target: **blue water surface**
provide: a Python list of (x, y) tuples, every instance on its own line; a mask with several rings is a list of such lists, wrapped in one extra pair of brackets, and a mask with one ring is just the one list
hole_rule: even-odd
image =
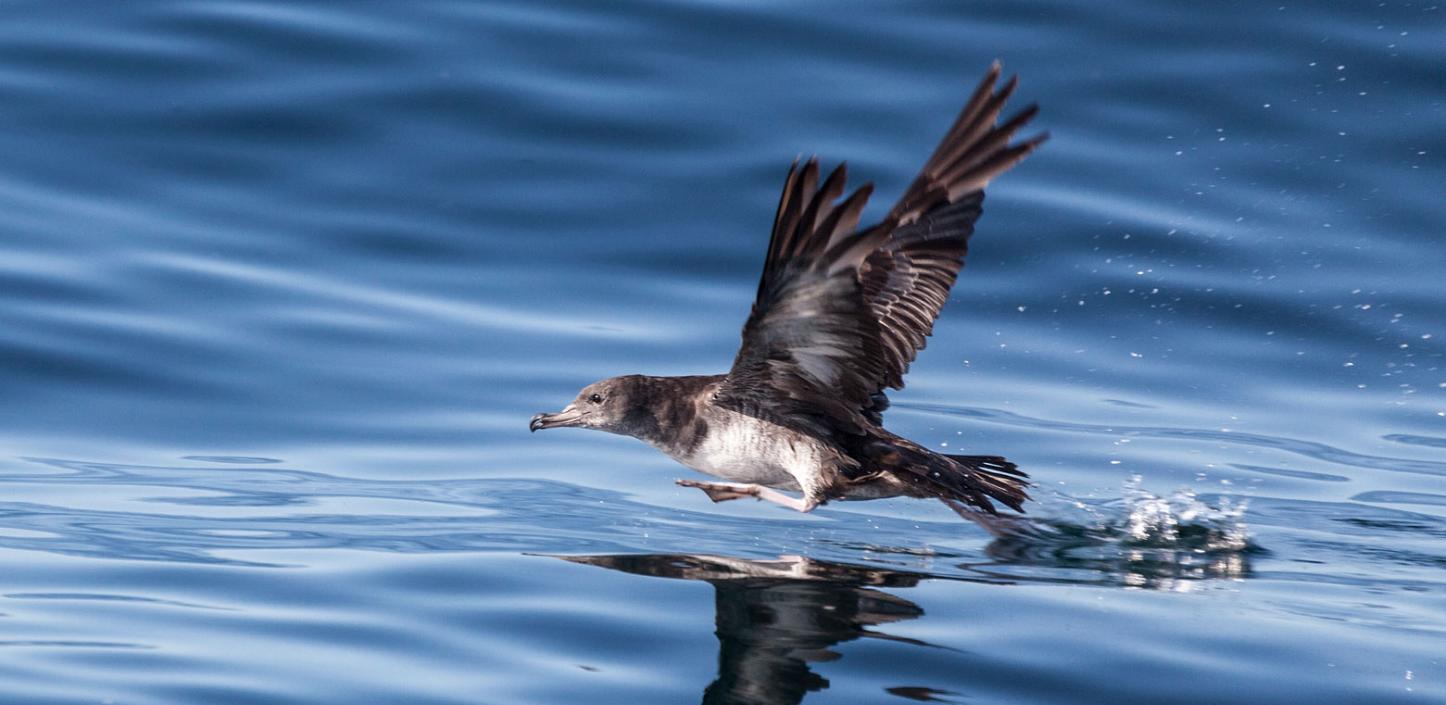
[[(340, 3), (258, 2), (9, 2), (0, 33), (0, 703), (1013, 703), (1446, 703), (1446, 253), (1446, 11), (1434, 2), (591, 3)], [(899, 500), (831, 505), (805, 517), (759, 502), (717, 504), (672, 482), (690, 472), (632, 439), (570, 431), (528, 434), (531, 413), (559, 408), (587, 381), (620, 373), (717, 373), (729, 366), (754, 289), (778, 189), (793, 158), (815, 153), (878, 185), (875, 218), (906, 185), (992, 59), (1023, 79), (1015, 103), (1039, 102), (1051, 142), (993, 186), (962, 279), (886, 423), (932, 448), (1009, 455), (1038, 481), (1028, 532), (996, 539), (935, 503)]]

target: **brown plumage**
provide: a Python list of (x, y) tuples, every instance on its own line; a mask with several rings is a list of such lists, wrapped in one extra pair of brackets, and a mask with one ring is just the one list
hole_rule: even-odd
[[(866, 184), (844, 199), (847, 170), (842, 164), (821, 182), (817, 159), (791, 166), (779, 201), (756, 299), (742, 332), (742, 344), (727, 376), (693, 378), (696, 398), (661, 400), (662, 378), (616, 378), (586, 388), (572, 408), (587, 409), (590, 398), (629, 398), (626, 404), (656, 412), (664, 406), (674, 418), (680, 408), (694, 415), (683, 422), (692, 444), (686, 451), (670, 440), (667, 425), (638, 423), (639, 411), (612, 413), (635, 422), (602, 422), (613, 402), (598, 402), (594, 422), (551, 425), (584, 425), (642, 437), (691, 467), (716, 475), (757, 484), (684, 483), (704, 489), (717, 501), (751, 495), (807, 510), (827, 500), (903, 495), (959, 500), (993, 513), (992, 499), (1020, 511), (1028, 481), (1013, 463), (996, 456), (952, 456), (937, 454), (881, 428), (887, 388), (902, 389), (903, 377), (925, 343), (962, 265), (983, 201), (983, 188), (1046, 140), (1044, 133), (1012, 144), (1014, 133), (1037, 113), (1032, 104), (1001, 123), (998, 116), (1018, 83), (1013, 78), (995, 91), (1001, 68), (995, 63), (921, 171), (881, 222), (861, 229), (857, 225), (873, 186)], [(803, 490), (804, 501), (766, 494), (761, 486)], [(534, 428), (550, 425), (545, 414), (534, 419)], [(747, 470), (750, 460), (762, 469)]]

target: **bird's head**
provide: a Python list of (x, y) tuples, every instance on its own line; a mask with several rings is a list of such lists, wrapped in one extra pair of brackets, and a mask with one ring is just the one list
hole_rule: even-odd
[(532, 417), (529, 425), (530, 431), (566, 427), (581, 427), (628, 435), (638, 435), (636, 426), (653, 419), (648, 410), (647, 380), (638, 374), (604, 379), (584, 387), (570, 404), (557, 413), (541, 413)]

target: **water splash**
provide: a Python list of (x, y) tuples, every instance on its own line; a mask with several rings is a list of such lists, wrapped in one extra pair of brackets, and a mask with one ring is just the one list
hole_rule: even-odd
[(1186, 488), (1177, 490), (1167, 497), (1156, 496), (1141, 487), (1142, 478), (1139, 474), (1131, 476), (1125, 486), (1126, 492), (1122, 502), (1125, 516), (1124, 528), (1127, 538), (1126, 545), (1151, 548), (1172, 548), (1196, 551), (1244, 551), (1250, 546), (1244, 517), (1249, 502), (1245, 499), (1235, 500), (1229, 497), (1221, 497), (1215, 507), (1201, 501), (1193, 490)]
[(1142, 488), (1142, 477), (1135, 475), (1126, 483), (1121, 497), (1102, 501), (1086, 501), (1059, 494), (1043, 496), (1033, 516), (1003, 525), (999, 537), (984, 550), (996, 562), (988, 566), (971, 566), (974, 570), (1034, 580), (1075, 582), (1182, 591), (1191, 589), (1190, 583), (1206, 580), (1242, 579), (1250, 575), (1249, 556), (1264, 551), (1250, 540), (1245, 517), (1248, 501), (1226, 497), (1202, 498), (1186, 488), (1161, 497)]

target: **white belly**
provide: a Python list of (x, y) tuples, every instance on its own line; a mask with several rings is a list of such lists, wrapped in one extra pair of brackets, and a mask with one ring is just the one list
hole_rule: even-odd
[(711, 424), (708, 435), (689, 456), (675, 458), (681, 463), (700, 472), (734, 482), (751, 483), (782, 489), (799, 490), (798, 474), (816, 475), (822, 461), (822, 455), (816, 441), (805, 436), (742, 414), (735, 414)]

